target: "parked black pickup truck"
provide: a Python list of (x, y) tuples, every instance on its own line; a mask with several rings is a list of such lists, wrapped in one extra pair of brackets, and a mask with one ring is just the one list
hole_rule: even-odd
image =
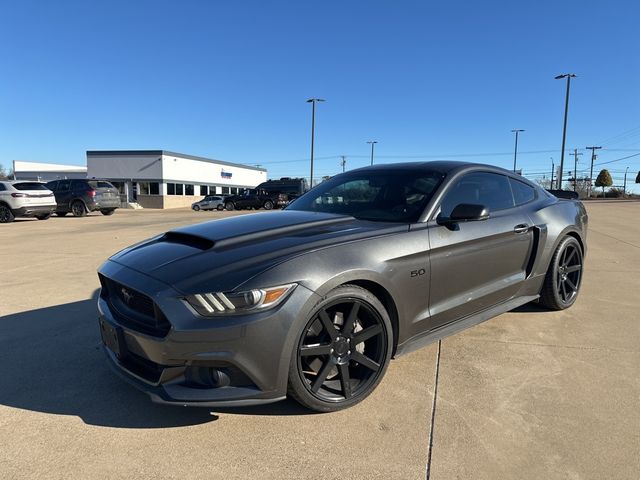
[(246, 189), (242, 194), (229, 196), (225, 198), (225, 203), (224, 205), (226, 210), (245, 209), (252, 208), (254, 209), (263, 208), (267, 210), (284, 206), (286, 203), (287, 199), (286, 195), (280, 194), (273, 194), (261, 189)]

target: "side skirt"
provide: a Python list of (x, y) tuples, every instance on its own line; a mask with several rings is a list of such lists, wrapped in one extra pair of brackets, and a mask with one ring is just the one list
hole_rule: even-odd
[(397, 347), (394, 358), (401, 356), (419, 349), (429, 344), (437, 341), (483, 322), (514, 309), (518, 307), (538, 299), (540, 295), (530, 295), (532, 296), (517, 297), (503, 303), (456, 321), (451, 322), (435, 329), (413, 337)]

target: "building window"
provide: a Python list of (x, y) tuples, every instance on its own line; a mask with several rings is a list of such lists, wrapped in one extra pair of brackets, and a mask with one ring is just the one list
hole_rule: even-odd
[(238, 192), (238, 188), (236, 187), (231, 187), (231, 193), (232, 195), (236, 195)]
[(176, 183), (175, 185), (176, 195), (183, 195), (184, 193), (184, 185), (179, 183)]
[(138, 182), (139, 193), (143, 195), (159, 195), (159, 182)]
[(222, 194), (229, 194), (230, 192), (230, 191), (229, 187), (224, 187), (223, 185), (222, 190)]
[(167, 195), (173, 195), (177, 194), (174, 192), (176, 191), (174, 183), (167, 183)]
[(185, 195), (188, 195), (193, 196), (194, 194), (194, 185), (190, 184), (186, 184), (185, 187)]
[(208, 191), (208, 186), (204, 185), (201, 185), (200, 188), (200, 195), (205, 196), (206, 196), (209, 194)]

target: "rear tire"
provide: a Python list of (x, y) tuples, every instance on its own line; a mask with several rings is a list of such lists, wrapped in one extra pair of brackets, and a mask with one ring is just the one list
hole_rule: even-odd
[(0, 204), (0, 223), (9, 223), (13, 221), (14, 221), (15, 217), (12, 212), (10, 208), (6, 205), (2, 204), (1, 206)]
[(567, 236), (559, 244), (553, 256), (546, 275), (540, 295), (540, 304), (552, 310), (562, 310), (570, 307), (576, 300), (579, 293), (582, 278), (583, 264), (583, 256), (581, 247), (578, 241), (572, 236)]
[(77, 200), (72, 203), (71, 208), (72, 213), (76, 217), (83, 217), (87, 214), (86, 208), (83, 202), (79, 200)]
[(35, 217), (39, 220), (48, 220), (51, 216), (51, 214), (45, 214), (43, 215), (38, 215)]
[(60, 211), (61, 212), (56, 212), (56, 214), (58, 217), (62, 217), (66, 216), (68, 212), (64, 212)]
[(273, 203), (271, 200), (266, 200), (263, 205), (263, 206), (265, 210), (269, 210), (273, 209), (274, 204)]
[(215, 208), (219, 211), (225, 210), (224, 209), (224, 205), (220, 204)]
[(196, 204), (193, 208), (194, 211), (200, 211), (200, 207), (197, 205)]
[(114, 215), (115, 209), (103, 209), (105, 210), (101, 210), (101, 213), (106, 216)]
[(227, 211), (231, 211), (235, 210), (235, 206), (233, 202), (229, 202), (225, 203), (225, 206), (224, 206)]
[(393, 333), (390, 318), (383, 305), (371, 292), (354, 285), (343, 285), (329, 292), (315, 307), (312, 314), (300, 332), (293, 350), (289, 372), (288, 393), (303, 406), (319, 412), (329, 412), (344, 409), (362, 401), (373, 391), (383, 378), (391, 357), (393, 344)]

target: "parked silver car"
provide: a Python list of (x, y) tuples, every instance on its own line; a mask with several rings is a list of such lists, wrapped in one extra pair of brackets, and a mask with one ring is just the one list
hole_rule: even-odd
[(219, 196), (210, 195), (205, 197), (201, 200), (192, 204), (191, 208), (195, 211), (206, 210), (213, 210), (215, 209), (220, 210), (224, 210), (224, 196)]

